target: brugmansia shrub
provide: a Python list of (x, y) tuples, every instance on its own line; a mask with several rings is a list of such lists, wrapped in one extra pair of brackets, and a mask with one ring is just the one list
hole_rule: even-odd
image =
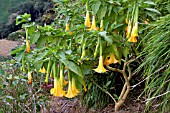
[[(115, 103), (115, 111), (119, 110), (122, 105), (126, 99), (130, 91), (130, 81), (132, 78), (132, 68), (130, 64), (131, 63), (136, 60), (135, 54), (137, 53), (136, 46), (138, 46), (138, 27), (140, 22), (139, 17), (140, 12), (139, 7), (141, 3), (125, 1), (119, 2), (107, 1), (109, 2), (91, 0), (87, 1), (81, 1), (75, 2), (71, 1), (64, 0), (66, 1), (56, 1), (56, 6), (55, 10), (58, 14), (55, 22), (49, 25), (40, 26), (30, 22), (30, 14), (25, 14), (17, 17), (16, 22), (17, 24), (24, 23), (21, 27), (25, 29), (26, 35), (26, 44), (17, 49), (10, 53), (13, 54), (17, 54), (16, 59), (22, 63), (22, 70), (28, 73), (28, 85), (34, 83), (34, 76), (36, 76), (35, 71), (41, 73), (42, 76), (46, 76), (44, 81), (47, 85), (53, 81), (54, 85), (50, 92), (53, 95), (59, 97), (73, 98), (80, 94), (80, 92), (85, 92), (91, 89), (91, 84), (95, 84), (94, 91), (98, 88), (109, 96)], [(90, 76), (96, 76), (93, 78), (99, 79), (97, 76), (103, 76), (102, 79), (106, 81), (105, 83), (107, 87), (110, 83), (114, 84), (117, 79), (116, 77), (111, 78), (111, 80), (107, 82), (104, 78), (106, 74), (111, 74), (112, 76), (117, 75), (118, 72), (121, 77), (123, 74), (123, 78), (124, 85), (121, 87), (122, 89), (118, 95), (109, 93), (106, 88), (100, 87), (101, 84), (96, 82), (98, 80), (85, 81), (85, 78), (90, 78)]]
[(149, 110), (150, 107), (155, 105), (156, 109), (158, 107), (161, 112), (169, 111), (170, 109), (170, 101), (169, 103), (170, 97), (170, 71), (170, 45), (170, 30), (169, 32), (170, 24), (170, 19), (169, 21), (170, 16), (169, 14), (167, 15), (160, 18), (160, 19), (153, 23), (149, 24), (147, 31), (148, 30), (149, 30), (145, 36), (142, 40), (142, 44), (144, 47), (142, 53), (141, 51), (142, 59), (144, 56), (144, 60), (142, 64), (140, 64), (139, 69), (142, 69), (143, 71), (143, 77), (147, 78), (146, 79), (146, 85), (144, 91), (147, 97), (147, 109), (145, 110)]

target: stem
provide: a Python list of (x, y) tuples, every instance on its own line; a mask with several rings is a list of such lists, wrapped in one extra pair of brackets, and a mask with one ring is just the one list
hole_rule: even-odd
[(123, 71), (119, 69), (110, 67), (111, 66), (106, 66), (109, 70), (121, 73), (122, 75), (123, 73)]
[(136, 9), (134, 21), (137, 22), (138, 22), (138, 20), (139, 8), (137, 4)]
[(22, 71), (26, 72), (25, 71), (25, 53), (23, 53), (22, 60)]
[(132, 24), (132, 23), (134, 20), (135, 11), (136, 7), (136, 3), (135, 3), (133, 8), (131, 21), (130, 24), (131, 26)]
[[(117, 102), (115, 102), (115, 111), (118, 111), (120, 107), (125, 101), (127, 97), (128, 93), (129, 95), (130, 89), (130, 85), (129, 81), (132, 77), (131, 69), (129, 63), (133, 61), (134, 60), (128, 60), (130, 61), (126, 62), (127, 59), (125, 59), (125, 64), (124, 62), (123, 70), (117, 69), (118, 68), (114, 68), (107, 66), (107, 67), (109, 70), (116, 71), (122, 74), (125, 80), (125, 84), (124, 85), (121, 93), (119, 97), (120, 100)], [(126, 65), (128, 67), (129, 77), (127, 76), (126, 71)]]
[(68, 72), (68, 80), (71, 81), (71, 74), (70, 76), (71, 73), (69, 69)]
[(95, 50), (94, 54), (94, 58), (96, 58), (98, 50), (100, 43), (100, 37), (98, 36), (97, 44)]
[(26, 34), (26, 40), (28, 40), (28, 30), (29, 29), (25, 28)]
[(54, 61), (52, 68), (53, 77), (56, 78), (57, 78), (56, 65), (56, 63)]
[[(119, 98), (119, 99), (123, 99), (122, 98), (125, 93), (127, 85), (127, 83), (125, 83), (122, 90), (120, 95)], [(129, 74), (128, 81), (130, 81), (132, 77), (132, 74), (129, 62), (127, 65)]]
[(102, 56), (102, 43), (101, 38), (99, 38), (100, 46), (100, 56)]
[(45, 82), (48, 83), (49, 73), (50, 75), (51, 63), (51, 58), (50, 58), (48, 63), (46, 76)]
[[(123, 68), (122, 72), (123, 70), (123, 73), (122, 73), (125, 80), (125, 82), (124, 86), (126, 86), (128, 87), (123, 88), (121, 94), (123, 94), (118, 97), (122, 100), (120, 100), (115, 104), (115, 111), (118, 111), (120, 107), (124, 102), (127, 97), (127, 96), (130, 91), (130, 85), (126, 72), (126, 67), (128, 63), (129, 62), (125, 62)], [(122, 96), (122, 98), (119, 97)], [(126, 60), (125, 59), (125, 61), (126, 61)], [(127, 85), (125, 85), (125, 84), (126, 84)]]

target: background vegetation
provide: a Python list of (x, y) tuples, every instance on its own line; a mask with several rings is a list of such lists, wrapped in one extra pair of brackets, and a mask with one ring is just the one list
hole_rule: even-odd
[[(100, 0), (84, 0), (80, 1), (58, 0), (49, 1), (37, 0), (32, 0), (21, 5), (22, 9), (12, 10), (15, 12), (20, 11), (19, 14), (28, 13), (32, 15), (25, 14), (17, 17), (16, 23), (26, 31), (26, 41), (30, 42), (31, 49), (28, 52), (28, 43), (11, 52), (11, 54), (15, 55), (15, 61), (8, 61), (10, 64), (2, 63), (0, 69), (1, 81), (6, 81), (1, 85), (2, 95), (3, 95), (1, 99), (2, 110), (8, 110), (15, 107), (14, 111), (23, 110), (41, 110), (39, 108), (42, 108), (42, 104), (48, 108), (48, 100), (42, 96), (50, 96), (45, 92), (49, 92), (49, 88), (52, 84), (56, 77), (49, 77), (49, 83), (45, 83), (44, 81), (48, 76), (45, 77), (45, 74), (41, 74), (37, 71), (43, 67), (48, 70), (47, 75), (53, 75), (55, 72), (53, 68), (56, 64), (58, 68), (63, 65), (67, 67), (64, 74), (65, 79), (69, 81), (68, 70), (71, 70), (71, 77), (76, 79), (76, 86), (83, 94), (78, 98), (82, 99), (82, 103), (87, 106), (87, 110), (91, 107), (97, 109), (101, 109), (109, 103), (119, 103), (121, 99), (119, 95), (120, 95), (124, 86), (126, 90), (130, 89), (131, 93), (126, 97), (128, 98), (132, 95), (139, 96), (139, 99), (145, 98), (146, 107), (145, 112), (165, 112), (170, 111), (170, 65), (170, 41), (169, 37), (170, 35), (170, 14), (170, 1), (164, 0), (149, 0), (151, 1), (137, 0), (136, 2), (128, 0), (120, 0), (116, 1), (112, 0), (108, 1)], [(135, 21), (136, 17), (139, 25), (137, 43), (133, 43), (127, 42), (126, 33), (125, 29), (130, 24), (124, 20), (127, 20)], [(100, 60), (101, 52), (104, 59), (108, 56), (110, 52), (114, 54), (118, 62), (115, 64), (113, 63), (103, 67), (110, 71), (104, 73), (98, 73), (94, 71)], [(84, 25), (85, 15), (88, 10), (90, 14), (90, 21), (93, 21), (92, 16), (95, 16), (96, 22), (95, 29), (91, 30), (86, 26)], [(32, 86), (27, 85), (28, 72), (31, 72), (34, 78)], [(139, 13), (133, 13), (137, 6), (139, 7)], [(103, 30), (101, 30), (101, 20), (103, 20)], [(87, 93), (83, 89), (83, 85), (87, 87)], [(128, 80), (123, 78), (125, 74), (127, 74)], [(19, 86), (18, 83), (27, 84), (24, 86)], [(41, 89), (43, 83), (47, 89)], [(10, 90), (16, 88), (15, 92)], [(136, 88), (141, 90), (133, 91)], [(59, 68), (55, 71), (59, 73)], [(29, 90), (32, 90), (32, 94), (30, 94)], [(29, 103), (24, 103), (26, 99)], [(128, 87), (128, 81), (131, 85)], [(18, 96), (13, 94), (17, 92)], [(26, 72), (22, 72), (23, 68)], [(34, 108), (34, 104), (38, 108)], [(36, 98), (33, 96), (38, 95)]]

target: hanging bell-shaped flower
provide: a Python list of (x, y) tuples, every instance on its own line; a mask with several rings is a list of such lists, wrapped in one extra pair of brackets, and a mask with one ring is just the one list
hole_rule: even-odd
[(30, 44), (28, 40), (26, 40), (26, 52), (29, 53), (30, 51)]
[(97, 68), (93, 70), (99, 73), (105, 73), (107, 70), (104, 68), (103, 63), (103, 56), (100, 56), (99, 60), (99, 64)]
[(96, 23), (95, 16), (93, 16), (91, 28), (87, 30), (97, 30), (100, 29), (96, 27)]
[(51, 89), (50, 92), (52, 95), (59, 97), (63, 97), (65, 95), (65, 91), (63, 89), (60, 85), (60, 81), (55, 77), (54, 80), (54, 88)]
[(131, 36), (128, 40), (129, 42), (133, 42), (133, 43), (137, 42), (137, 39), (136, 39), (138, 36), (138, 24), (137, 21), (132, 29)]
[(90, 18), (89, 11), (87, 9), (86, 13), (85, 26), (87, 27), (91, 27)]
[(45, 74), (46, 73), (46, 69), (44, 67), (40, 69), (39, 72)]
[(72, 98), (76, 96), (77, 95), (72, 89), (72, 83), (73, 82), (69, 81), (67, 94), (64, 96), (68, 98)]
[(32, 76), (30, 71), (28, 71), (28, 84), (32, 84)]
[[(110, 55), (106, 57), (105, 62), (104, 60), (104, 65), (108, 66), (109, 65), (113, 63), (114, 64), (118, 63), (118, 59), (117, 61), (113, 53), (110, 53)], [(107, 58), (110, 57), (109, 59)]]

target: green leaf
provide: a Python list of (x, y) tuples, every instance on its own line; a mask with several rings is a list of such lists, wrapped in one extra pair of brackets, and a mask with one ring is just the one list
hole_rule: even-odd
[(38, 54), (38, 55), (35, 60), (35, 62), (39, 61), (46, 57), (49, 53), (50, 51), (49, 50), (45, 50), (44, 52)]
[(63, 64), (69, 68), (67, 69), (69, 69), (73, 72), (82, 77), (83, 77), (83, 75), (81, 71), (81, 70), (78, 65), (73, 62), (66, 59), (60, 59), (59, 58), (60, 62), (65, 63)]
[(108, 87), (110, 85), (111, 81), (108, 81), (105, 86)]
[(90, 90), (92, 85), (92, 83), (91, 81), (88, 85), (88, 88), (86, 89)]
[(16, 99), (11, 96), (7, 96), (5, 97), (12, 100), (14, 99)]
[(67, 54), (70, 55), (72, 52), (72, 50), (68, 50), (64, 52)]
[(151, 8), (144, 8), (147, 10), (151, 12), (157, 13), (157, 14), (161, 15), (161, 14), (158, 10)]
[(98, 17), (100, 20), (103, 19), (103, 16), (104, 18), (107, 10), (107, 6), (104, 6), (101, 8), (100, 9), (98, 12)]
[(156, 5), (154, 2), (150, 1), (146, 1), (142, 3), (144, 3), (150, 5)]
[(23, 57), (24, 51), (20, 51), (15, 57), (18, 62), (21, 61), (22, 57)]
[(63, 52), (58, 52), (57, 54), (60, 58), (65, 59), (66, 59), (65, 53)]
[(35, 26), (31, 26), (33, 27), (28, 28), (28, 34), (31, 35), (35, 32)]
[(1, 66), (0, 69), (0, 75), (4, 75), (5, 74), (4, 70), (2, 70)]
[(20, 52), (21, 51), (25, 50), (25, 45), (23, 45), (18, 48), (10, 52), (10, 55), (12, 55)]
[(44, 46), (44, 45), (46, 42), (48, 38), (44, 36), (40, 36), (38, 39), (36, 46), (37, 44), (37, 48), (45, 47)]
[(30, 37), (30, 43), (32, 44), (36, 43), (40, 36), (40, 32), (38, 31), (39, 32), (34, 32)]
[(105, 31), (97, 33), (99, 34), (104, 37), (104, 38), (108, 43), (112, 43), (113, 41), (111, 36), (107, 36), (106, 33), (108, 32)]
[(112, 47), (113, 53), (118, 61), (120, 62), (118, 63), (121, 63), (121, 59), (122, 55), (121, 57), (121, 52), (116, 45), (117, 44), (112, 44)]
[(26, 94), (20, 95), (20, 100), (24, 100), (28, 94), (24, 93)]
[(98, 11), (101, 4), (100, 0), (99, 2), (98, 0), (97, 2), (93, 4), (91, 8), (92, 8), (93, 13), (95, 16)]
[(128, 58), (127, 57), (127, 55), (131, 53), (129, 53), (129, 48), (128, 47), (124, 47), (123, 52), (124, 57)]
[(74, 77), (77, 82), (80, 82), (78, 83), (83, 85), (84, 81), (83, 82), (83, 77), (80, 76), (76, 74), (73, 74)]
[(34, 62), (34, 65), (37, 71), (39, 71), (43, 64), (43, 62), (41, 61), (38, 61)]
[(112, 24), (111, 26), (111, 30), (112, 28), (113, 30), (120, 27), (124, 25), (125, 24)]

